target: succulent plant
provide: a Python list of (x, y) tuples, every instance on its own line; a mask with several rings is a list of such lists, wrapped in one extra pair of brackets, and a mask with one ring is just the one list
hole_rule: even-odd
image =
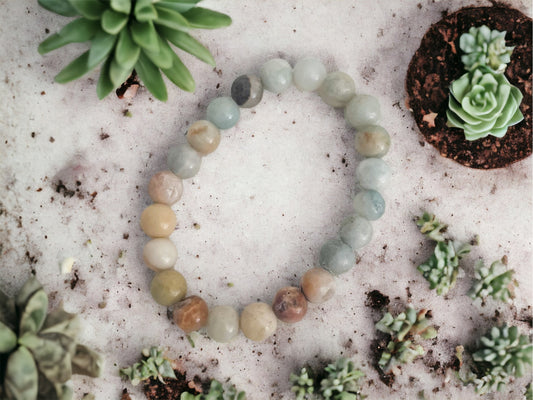
[(419, 228), (421, 233), (425, 235), (431, 239), (438, 242), (446, 240), (443, 235), (448, 226), (439, 221), (434, 214), (432, 214), (425, 212), (421, 217), (417, 218), (416, 223)]
[(461, 34), (460, 41), (460, 48), (465, 53), (461, 58), (466, 70), (473, 70), (480, 66), (487, 66), (497, 72), (503, 72), (509, 62), (514, 47), (506, 47), (505, 40), (506, 31), (501, 32), (497, 30), (491, 30), (485, 25), (478, 27), (471, 27), (468, 33)]
[(481, 259), (476, 263), (475, 272), (475, 276), (476, 280), (469, 292), (469, 296), (473, 299), (479, 298), (483, 299), (489, 296), (496, 300), (507, 302), (512, 298), (512, 294), (511, 290), (515, 282), (512, 277), (514, 270), (507, 270), (504, 260), (502, 258), (502, 261), (498, 260), (492, 263), (489, 268), (485, 267), (484, 263)]
[(426, 317), (428, 311), (424, 309), (417, 311), (409, 306), (405, 312), (400, 313), (395, 319), (388, 311), (376, 325), (376, 329), (391, 336), (391, 338), (382, 354), (378, 363), (379, 367), (386, 373), (392, 372), (396, 374), (398, 365), (412, 362), (417, 357), (422, 355), (426, 352), (420, 344), (414, 343), (418, 336), (424, 339), (431, 339), (437, 337), (437, 332), (435, 328), (431, 326), (429, 321)]
[(526, 390), (524, 396), (526, 400), (533, 400), (533, 393), (532, 382), (531, 382), (526, 386)]
[(152, 378), (157, 378), (164, 384), (164, 378), (177, 378), (172, 367), (170, 360), (164, 357), (162, 350), (157, 347), (153, 346), (149, 349), (143, 349), (142, 352), (144, 359), (140, 362), (138, 362), (129, 367), (120, 369), (120, 375), (130, 379), (133, 385), (137, 385), (142, 381)]
[(289, 380), (292, 385), (290, 390), (296, 394), (296, 400), (303, 400), (307, 398), (315, 392), (315, 384), (314, 379), (312, 376), (312, 370), (305, 367), (303, 367), (298, 375), (292, 372)]
[(195, 85), (192, 75), (169, 44), (171, 44), (207, 63), (214, 66), (215, 63), (210, 51), (188, 33), (192, 28), (213, 29), (230, 25), (232, 19), (225, 14), (195, 6), (200, 0), (38, 0), (40, 5), (46, 9), (66, 17), (79, 17), (66, 25), (57, 33), (50, 36), (39, 45), (39, 53), (44, 54), (68, 44), (90, 41), (90, 49), (66, 66), (54, 79), (60, 83), (65, 83), (79, 78), (101, 64), (100, 76), (97, 84), (97, 95), (101, 99), (120, 86), (135, 70), (146, 87), (158, 100), (167, 101), (167, 90), (160, 71), (166, 75), (168, 79), (183, 90), (194, 91)]
[(232, 385), (226, 388), (220, 382), (216, 380), (212, 380), (210, 384), (210, 388), (208, 393), (195, 395), (185, 392), (180, 395), (180, 400), (246, 400), (246, 395), (244, 391), (239, 391)]
[(503, 74), (496, 73), (487, 67), (479, 67), (463, 75), (451, 83), (449, 101), (447, 113), (447, 126), (463, 129), (466, 139), (471, 141), (486, 137), (490, 135), (500, 138), (505, 135), (509, 127), (518, 123), (524, 118), (519, 108), (523, 96), (519, 89), (511, 84)]
[(72, 389), (66, 384), (74, 373), (94, 377), (100, 376), (102, 361), (98, 354), (77, 342), (80, 325), (77, 316), (66, 312), (60, 307), (48, 314), (48, 297), (38, 280), (32, 276), (22, 287), (15, 298), (10, 298), (0, 290), (0, 398), (10, 400), (34, 400), (39, 399), (56, 400), (67, 400), (73, 397)]
[(326, 377), (320, 381), (320, 392), (325, 399), (340, 400), (358, 400), (364, 398), (361, 393), (361, 389), (358, 380), (366, 375), (363, 372), (355, 368), (353, 362), (345, 358), (341, 358), (333, 364), (329, 364), (325, 369)]
[(460, 270), (459, 265), (459, 261), (462, 257), (470, 252), (470, 246), (467, 244), (461, 244), (456, 241), (447, 240), (445, 241), (437, 242), (433, 253), (427, 261), (418, 266), (418, 269), (430, 284), (430, 289), (436, 289), (438, 295), (444, 295), (454, 286)]

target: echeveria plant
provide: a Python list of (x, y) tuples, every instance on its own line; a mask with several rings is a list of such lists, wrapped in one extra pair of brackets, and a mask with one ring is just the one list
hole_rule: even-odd
[(225, 388), (220, 382), (216, 380), (212, 380), (210, 384), (209, 392), (195, 395), (185, 392), (180, 395), (180, 400), (246, 400), (246, 395), (244, 391), (238, 391), (233, 384)]
[(479, 67), (465, 74), (451, 84), (449, 102), (449, 108), (447, 112), (447, 126), (463, 129), (466, 140), (476, 140), (490, 135), (500, 138), (505, 135), (509, 127), (522, 121), (523, 117), (519, 107), (523, 97), (519, 89), (511, 84), (504, 75), (485, 67)]
[(483, 299), (489, 296), (496, 300), (507, 302), (512, 298), (512, 289), (515, 283), (512, 278), (514, 271), (506, 269), (505, 259), (501, 261), (498, 260), (492, 263), (490, 267), (486, 267), (483, 261), (479, 260), (475, 268), (475, 281), (469, 292), (469, 296), (473, 299), (479, 298)]
[(194, 91), (195, 87), (194, 79), (173, 48), (171, 44), (209, 64), (214, 66), (215, 62), (209, 50), (189, 34), (190, 29), (213, 29), (231, 25), (231, 18), (224, 14), (196, 6), (199, 0), (38, 0), (41, 6), (62, 16), (77, 18), (66, 25), (57, 33), (50, 36), (39, 45), (39, 53), (44, 54), (70, 43), (90, 41), (90, 48), (64, 68), (54, 79), (60, 83), (65, 83), (79, 78), (101, 64), (100, 75), (97, 86), (97, 95), (101, 99), (120, 86), (135, 70), (147, 89), (158, 99), (163, 101), (167, 100), (167, 91), (161, 72), (172, 82), (183, 90)]
[(386, 373), (392, 372), (395, 373), (398, 365), (412, 362), (417, 357), (426, 353), (421, 345), (416, 343), (417, 336), (423, 339), (431, 339), (437, 337), (437, 332), (426, 317), (428, 311), (424, 309), (417, 311), (409, 306), (406, 311), (401, 313), (395, 318), (388, 311), (376, 325), (376, 329), (390, 335), (390, 339), (378, 362), (379, 367)]
[(124, 368), (120, 370), (120, 375), (129, 379), (133, 385), (137, 385), (142, 381), (152, 378), (158, 379), (164, 384), (164, 378), (176, 378), (174, 371), (171, 364), (170, 360), (165, 357), (162, 350), (154, 346), (149, 349), (143, 349), (142, 353), (145, 358), (140, 362), (138, 362), (129, 367)]
[(501, 32), (497, 30), (491, 30), (485, 25), (478, 27), (471, 27), (468, 33), (462, 34), (460, 38), (460, 48), (465, 53), (461, 58), (466, 70), (473, 70), (480, 66), (485, 65), (498, 72), (503, 72), (509, 62), (514, 47), (507, 47), (505, 41), (506, 31)]
[(100, 376), (102, 360), (98, 354), (76, 341), (80, 326), (77, 316), (66, 312), (60, 308), (48, 314), (48, 297), (41, 285), (35, 278), (30, 278), (14, 298), (10, 298), (0, 290), (0, 399), (15, 400), (26, 400), (49, 399), (68, 400), (73, 398), (73, 391), (66, 383), (74, 373), (94, 377)]

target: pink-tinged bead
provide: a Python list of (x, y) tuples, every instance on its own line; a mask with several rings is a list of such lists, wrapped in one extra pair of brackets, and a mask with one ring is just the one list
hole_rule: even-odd
[(309, 270), (302, 276), (301, 283), (302, 292), (310, 303), (322, 303), (330, 299), (335, 294), (335, 284), (333, 275), (321, 268), (314, 268)]
[(272, 308), (277, 318), (282, 321), (288, 323), (294, 323), (300, 321), (305, 315), (307, 311), (307, 300), (298, 287), (284, 287), (277, 292), (273, 302)]
[(163, 237), (168, 237), (174, 231), (176, 224), (176, 217), (172, 209), (168, 205), (156, 203), (149, 206), (142, 211), (140, 222), (141, 228), (145, 234), (152, 238)]
[(201, 298), (197, 296), (190, 296), (185, 299), (176, 305), (173, 311), (173, 319), (177, 326), (183, 330), (187, 334), (200, 329), (206, 325), (208, 317), (208, 307), (205, 301)]
[(180, 178), (170, 171), (167, 170), (156, 173), (149, 181), (148, 190), (149, 195), (154, 203), (162, 203), (170, 206), (175, 203), (181, 198), (183, 191), (183, 186), (181, 178)]

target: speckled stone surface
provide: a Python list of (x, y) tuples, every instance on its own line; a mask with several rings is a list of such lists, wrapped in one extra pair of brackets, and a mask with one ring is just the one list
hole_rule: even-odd
[[(451, 361), (456, 344), (468, 344), (496, 321), (517, 324), (522, 333), (531, 333), (532, 273), (532, 161), (531, 157), (501, 170), (483, 171), (471, 170), (442, 157), (424, 141), (405, 105), (404, 80), (408, 64), (426, 30), (447, 10), (454, 11), (467, 3), (457, 0), (340, 1), (294, 0), (259, 2), (208, 0), (202, 5), (229, 13), (235, 22), (228, 29), (193, 33), (212, 51), (217, 61), (216, 70), (187, 55), (182, 56), (198, 83), (193, 95), (170, 86), (168, 103), (156, 102), (143, 87), (130, 102), (111, 96), (100, 102), (95, 95), (97, 72), (64, 86), (53, 82), (53, 76), (86, 46), (74, 44), (43, 57), (37, 53), (37, 44), (67, 20), (39, 8), (36, 1), (0, 1), (1, 86), (0, 109), (0, 277), (2, 290), (12, 295), (33, 270), (51, 295), (52, 308), (63, 302), (67, 311), (80, 313), (85, 325), (80, 340), (106, 355), (104, 377), (96, 379), (75, 376), (72, 382), (78, 397), (89, 391), (104, 400), (119, 399), (124, 386), (139, 400), (142, 393), (119, 379), (118, 368), (136, 362), (142, 348), (160, 344), (173, 357), (182, 359), (190, 374), (230, 380), (253, 400), (292, 399), (288, 375), (308, 362), (315, 366), (347, 355), (368, 375), (362, 391), (373, 399), (413, 399), (422, 389), (428, 399), (475, 398), (472, 387), (464, 388), (451, 376), (446, 384), (438, 367)], [(256, 344), (241, 335), (227, 345), (199, 336), (193, 349), (182, 332), (168, 319), (166, 309), (151, 300), (149, 285), (154, 273), (143, 265), (142, 248), (148, 240), (139, 227), (140, 212), (150, 203), (147, 188), (151, 175), (166, 168), (167, 148), (182, 142), (189, 124), (204, 117), (207, 104), (216, 96), (228, 96), (233, 79), (245, 73), (258, 73), (263, 62), (280, 56), (293, 64), (306, 55), (322, 59), (328, 72), (340, 69), (354, 78), (356, 93), (376, 95), (380, 102), (384, 126), (391, 135), (391, 150), (382, 158), (392, 167), (392, 183), (383, 193), (388, 206), (383, 217), (373, 223), (375, 237), (360, 251), (357, 266), (337, 279), (336, 296), (322, 305), (310, 304), (305, 319), (295, 324), (279, 324), (275, 336)], [(341, 111), (324, 104), (316, 93), (303, 93), (293, 87), (279, 96), (266, 92), (257, 108), (242, 110), (237, 126), (224, 132), (218, 150), (203, 159), (199, 174), (184, 182), (184, 195), (173, 207), (179, 224), (171, 237), (178, 249), (177, 269), (187, 278), (189, 293), (202, 296), (210, 306), (229, 303), (241, 311), (249, 302), (271, 302), (279, 288), (297, 285), (304, 271), (317, 265), (322, 242), (336, 234), (342, 222), (351, 212), (357, 162), (352, 131), (346, 125)], [(405, 367), (391, 389), (381, 382), (371, 362), (371, 345), (376, 336), (373, 324), (381, 315), (364, 303), (373, 289), (389, 296), (393, 311), (406, 304), (431, 309), (439, 334), (430, 354)], [(419, 233), (412, 219), (424, 209), (437, 214), (456, 238), (467, 242), (478, 233), (481, 241), (464, 260), (466, 276), (447, 297), (438, 297), (415, 268), (433, 252), (430, 244)], [(511, 305), (473, 303), (466, 295), (475, 260), (483, 257), (488, 263), (506, 255), (520, 285)], [(519, 397), (527, 380), (519, 379), (496, 398), (512, 400)], [(68, 256), (76, 259), (72, 273), (61, 275), (58, 264)], [(529, 1), (513, 1), (513, 5), (531, 16)], [(489, 5), (483, 1), (471, 1), (471, 5)]]

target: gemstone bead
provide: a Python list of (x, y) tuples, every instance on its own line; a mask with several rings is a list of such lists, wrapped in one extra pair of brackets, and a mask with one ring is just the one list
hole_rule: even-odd
[(154, 203), (160, 203), (169, 205), (169, 206), (175, 203), (181, 198), (183, 191), (183, 187), (182, 180), (172, 172), (167, 170), (168, 171), (161, 171), (153, 175), (149, 182), (148, 189), (149, 195)]
[(228, 129), (236, 125), (240, 116), (240, 111), (238, 106), (232, 98), (226, 96), (213, 99), (209, 104), (206, 111), (206, 119), (210, 121), (220, 129)]
[(195, 150), (188, 144), (182, 144), (171, 147), (169, 150), (167, 158), (167, 166), (174, 174), (183, 179), (191, 178), (197, 174), (200, 168), (201, 162), (201, 157), (196, 150)]
[(380, 158), (366, 158), (359, 163), (355, 171), (356, 178), (360, 186), (366, 189), (381, 190), (385, 189), (390, 182), (391, 170), (387, 163)]
[(273, 334), (277, 327), (277, 320), (275, 315), (271, 308), (268, 304), (260, 302), (247, 305), (241, 313), (240, 323), (240, 327), (244, 335), (249, 339), (257, 342), (265, 340)]
[(355, 265), (355, 255), (353, 250), (346, 244), (339, 239), (330, 239), (321, 247), (319, 261), (321, 266), (333, 274), (338, 275), (348, 271)]
[(326, 68), (321, 61), (313, 57), (307, 57), (298, 61), (295, 65), (293, 71), (293, 81), (295, 86), (302, 91), (315, 91), (321, 86), (327, 74)]
[(167, 238), (154, 238), (146, 243), (143, 249), (143, 260), (149, 268), (157, 272), (168, 269), (173, 268), (177, 260), (178, 254), (177, 250), (173, 242)]
[(357, 214), (346, 219), (342, 225), (340, 231), (340, 239), (354, 250), (362, 248), (372, 240), (373, 230), (371, 223), (365, 218)]
[(381, 114), (379, 102), (375, 97), (369, 95), (359, 94), (361, 95), (356, 95), (347, 103), (345, 110), (345, 118), (351, 126), (357, 129), (363, 126), (376, 124), (381, 119)]
[(388, 152), (391, 143), (389, 134), (383, 127), (376, 125), (370, 125), (358, 129), (355, 135), (355, 148), (359, 154), (365, 157), (375, 157), (379, 158), (384, 156)]
[(365, 190), (360, 192), (354, 197), (353, 204), (355, 212), (360, 215), (371, 221), (379, 219), (383, 214), (385, 210), (385, 202), (383, 198), (380, 193), (374, 190)]
[(282, 321), (288, 323), (294, 323), (300, 321), (305, 315), (307, 311), (307, 301), (303, 293), (296, 287), (284, 287), (278, 291), (273, 301), (272, 308), (277, 318)]
[(141, 215), (140, 222), (141, 228), (145, 234), (152, 238), (167, 237), (173, 232), (176, 225), (176, 216), (172, 209), (168, 205), (156, 203), (144, 209)]
[(272, 59), (264, 63), (260, 71), (260, 76), (264, 89), (277, 94), (281, 93), (290, 87), (292, 83), (292, 69), (289, 63), (285, 60), (277, 58), (279, 59)]
[(256, 106), (262, 100), (263, 92), (263, 85), (259, 77), (255, 75), (241, 75), (233, 83), (231, 87), (231, 96), (237, 105), (243, 108), (250, 108)]
[(189, 128), (187, 134), (187, 140), (191, 147), (199, 153), (203, 155), (213, 152), (219, 145), (221, 138), (219, 129), (212, 122), (205, 120), (200, 120), (193, 123)]
[(201, 298), (197, 296), (191, 296), (186, 298), (175, 306), (172, 312), (174, 323), (187, 334), (200, 329), (206, 325), (208, 317), (208, 307), (206, 302)]
[(150, 286), (150, 291), (155, 301), (159, 304), (165, 306), (169, 306), (179, 302), (186, 296), (187, 288), (186, 280), (181, 273), (173, 269), (169, 269), (157, 273), (152, 280)]
[(309, 302), (314, 303), (322, 303), (332, 298), (335, 292), (335, 284), (333, 275), (322, 268), (312, 268), (303, 275), (300, 282), (303, 293)]
[(225, 343), (229, 342), (236, 337), (239, 331), (239, 316), (236, 310), (230, 306), (217, 306), (210, 309), (207, 321), (207, 333), (210, 338), (221, 343)]
[(318, 92), (324, 102), (329, 105), (336, 108), (345, 107), (348, 102), (355, 96), (355, 84), (352, 78), (344, 72), (336, 71), (327, 75)]

